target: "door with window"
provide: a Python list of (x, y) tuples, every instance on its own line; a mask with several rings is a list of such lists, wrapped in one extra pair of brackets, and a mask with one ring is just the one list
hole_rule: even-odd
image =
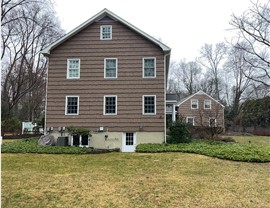
[(132, 132), (124, 132), (122, 138), (123, 136), (122, 141), (122, 152), (135, 152), (136, 144), (136, 133)]

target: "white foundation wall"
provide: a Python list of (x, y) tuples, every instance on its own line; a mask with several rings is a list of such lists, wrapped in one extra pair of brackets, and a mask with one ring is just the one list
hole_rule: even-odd
[[(92, 133), (92, 137), (89, 137), (89, 145), (87, 146), (92, 147), (98, 149), (109, 149), (120, 148), (121, 152), (122, 150), (122, 143), (124, 132), (94, 132), (96, 133)], [(136, 145), (143, 143), (164, 143), (164, 138), (165, 136), (164, 132), (134, 132), (136, 136)], [(50, 132), (50, 135), (53, 135), (55, 139), (55, 144), (56, 142), (58, 137), (62, 136), (64, 137), (68, 136), (69, 138), (68, 144), (71, 145), (71, 136), (67, 134), (69, 133), (63, 133), (61, 136), (61, 133), (54, 131), (56, 132)]]
[(165, 137), (165, 136), (164, 132), (136, 132), (137, 140), (137, 145), (143, 143), (164, 143)]
[[(122, 152), (122, 148), (123, 132), (102, 132), (104, 133), (100, 133), (92, 134), (92, 137), (90, 139), (90, 145), (88, 146), (101, 149), (108, 149), (119, 148)], [(136, 135), (136, 145), (143, 143), (164, 143), (164, 137), (166, 135), (162, 132), (134, 132)], [(105, 135), (109, 135), (108, 136), (105, 140)]]
[[(101, 149), (109, 149), (120, 148), (121, 150), (122, 140), (122, 132), (100, 132), (98, 133), (92, 133), (92, 137), (90, 137), (90, 141), (89, 146), (94, 148)], [(109, 136), (107, 137), (104, 136)]]

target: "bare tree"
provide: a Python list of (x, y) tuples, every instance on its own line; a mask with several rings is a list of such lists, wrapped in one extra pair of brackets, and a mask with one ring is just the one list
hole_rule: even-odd
[(180, 72), (179, 70), (176, 72), (180, 78), (180, 74), (182, 73), (181, 81), (182, 81), (186, 91), (187, 91), (189, 95), (191, 95), (195, 93), (199, 90), (199, 83), (201, 75), (201, 71), (202, 71), (199, 65), (199, 64), (194, 61), (189, 62), (187, 63), (183, 61), (181, 62), (180, 63)]
[[(168, 82), (168, 86), (167, 90), (169, 93), (173, 93), (177, 95), (177, 99), (179, 100), (186, 96), (186, 94), (183, 89), (183, 84), (181, 80), (182, 75), (180, 72), (180, 74), (177, 72), (180, 70), (180, 66), (179, 62), (175, 61), (172, 61), (170, 64), (170, 72)], [(179, 74), (180, 76), (178, 76)]]
[(220, 73), (222, 65), (226, 55), (226, 45), (223, 43), (218, 43), (214, 46), (214, 48), (212, 44), (206, 44), (202, 47), (200, 51), (201, 55), (198, 60), (201, 65), (205, 67), (208, 72), (208, 73), (211, 78), (210, 81), (208, 78), (208, 84), (210, 83), (212, 84), (213, 92), (212, 96), (217, 99), (220, 100), (220, 93), (221, 89), (220, 85), (221, 85)]
[[(17, 111), (19, 102), (25, 99), (29, 100), (28, 104), (29, 108), (33, 107), (31, 98), (35, 93), (35, 91), (45, 91), (40, 89), (44, 87), (44, 76), (46, 72), (47, 64), (47, 60), (40, 55), (40, 50), (50, 43), (61, 36), (63, 32), (52, 8), (50, 1), (42, 0), (29, 1), (17, 0), (6, 0), (2, 2), (2, 12), (4, 11), (1, 17), (2, 19), (2, 32), (1, 36), (2, 40), (2, 102), (2, 106), (6, 110), (2, 110), (3, 120)], [(29, 120), (33, 117), (29, 114)]]
[(246, 52), (247, 55), (243, 57), (246, 62), (252, 67), (253, 67), (253, 71), (243, 71), (245, 76), (255, 81), (267, 86), (270, 86), (270, 23), (270, 9), (269, 5), (270, 1), (268, 0), (264, 3), (260, 3), (260, 1), (252, 2), (252, 6), (240, 16), (233, 15), (230, 24), (239, 32), (239, 36), (236, 40), (234, 44), (236, 47)]
[(172, 62), (170, 68), (171, 73), (170, 74), (168, 90), (178, 95), (179, 99), (186, 96), (190, 95), (196, 92), (200, 89), (200, 81), (202, 76), (201, 72), (201, 68), (199, 64), (194, 61), (188, 62), (184, 61), (186, 60), (181, 60), (180, 62), (176, 62), (176, 61)]
[(236, 47), (231, 47), (228, 53), (227, 60), (225, 66), (225, 72), (230, 78), (228, 85), (230, 85), (231, 95), (230, 95), (232, 102), (232, 111), (233, 117), (237, 116), (239, 113), (241, 100), (244, 99), (243, 96), (244, 92), (250, 87), (253, 81), (245, 76), (245, 72), (247, 73), (252, 71), (253, 67), (248, 64), (245, 60), (244, 57), (248, 57), (247, 52), (240, 49)]

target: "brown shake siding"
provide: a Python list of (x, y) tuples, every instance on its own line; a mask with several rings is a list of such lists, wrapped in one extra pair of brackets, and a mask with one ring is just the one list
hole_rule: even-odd
[[(47, 127), (72, 126), (88, 128), (92, 130), (96, 130), (101, 126), (110, 131), (147, 131), (164, 132), (164, 56), (163, 51), (159, 47), (119, 22), (112, 21), (103, 23), (99, 22), (94, 23), (53, 50), (52, 49), (49, 61), (47, 95), (47, 110), (46, 121)], [(156, 57), (156, 78), (143, 78), (143, 57)], [(67, 79), (67, 58), (80, 58), (80, 79)], [(117, 96), (117, 115), (103, 115), (103, 101), (105, 95), (113, 95)], [(104, 58), (117, 58), (118, 66), (117, 78), (104, 78)], [(143, 107), (143, 95), (156, 95), (156, 115), (143, 115), (142, 111)], [(79, 96), (79, 115), (65, 115), (65, 102), (66, 96), (73, 96)], [(100, 25), (112, 25), (112, 40), (100, 40)]]
[[(215, 118), (216, 120), (216, 125), (219, 126), (224, 127), (224, 107), (213, 99), (206, 95), (205, 95), (198, 94), (193, 96), (185, 101), (179, 106), (178, 113), (179, 115), (185, 117), (183, 118), (190, 117), (194, 117), (194, 125), (197, 126), (209, 126), (209, 118)], [(191, 109), (191, 100), (198, 100), (198, 109)], [(211, 100), (211, 109), (204, 109), (204, 100)]]

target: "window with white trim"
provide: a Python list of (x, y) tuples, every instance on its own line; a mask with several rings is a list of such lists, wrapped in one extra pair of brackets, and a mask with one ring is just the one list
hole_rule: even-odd
[(70, 79), (76, 79), (80, 78), (80, 59), (68, 59), (67, 62), (67, 78)]
[(134, 145), (134, 133), (132, 132), (126, 132), (126, 144), (127, 146)]
[(156, 58), (143, 58), (143, 77), (146, 78), (155, 78), (156, 76)]
[(214, 118), (209, 118), (209, 126), (212, 127), (216, 127), (216, 119)]
[(211, 109), (211, 100), (204, 100), (204, 109)]
[(71, 138), (71, 146), (76, 146), (85, 147), (89, 147), (89, 140), (88, 135), (82, 135), (74, 134), (76, 135), (72, 135)]
[(156, 113), (156, 96), (152, 95), (144, 95), (143, 98), (143, 114), (146, 115), (155, 115)]
[(65, 114), (66, 115), (78, 115), (79, 113), (79, 96), (66, 96)]
[(117, 70), (118, 66), (117, 68), (118, 63), (117, 62), (117, 58), (105, 58), (104, 61), (104, 78), (117, 78)]
[(192, 99), (191, 102), (191, 109), (198, 109), (198, 100), (196, 99)]
[(103, 40), (111, 40), (112, 38), (112, 26), (110, 25), (104, 25), (100, 26), (100, 39)]
[(186, 117), (186, 123), (191, 124), (193, 127), (194, 125), (194, 117)]
[(111, 95), (109, 96), (104, 96), (104, 115), (117, 115), (117, 96)]

